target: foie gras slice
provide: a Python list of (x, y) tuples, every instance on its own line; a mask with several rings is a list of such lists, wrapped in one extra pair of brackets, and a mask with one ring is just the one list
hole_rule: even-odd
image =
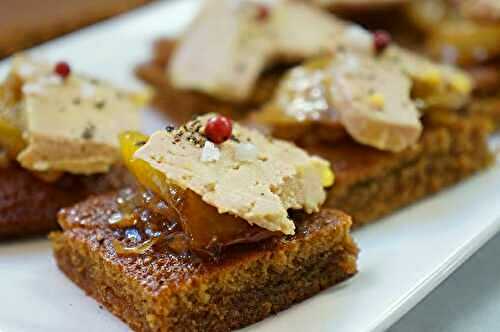
[(260, 74), (274, 62), (301, 60), (335, 49), (339, 26), (332, 23), (329, 14), (323, 12), (318, 8), (303, 3), (291, 1), (255, 1), (209, 0), (180, 40), (166, 73), (175, 88), (199, 91), (224, 100), (243, 101), (249, 97)]
[(288, 209), (304, 210), (307, 214), (317, 211), (326, 198), (324, 186), (329, 186), (333, 177), (328, 162), (320, 158), (308, 155), (305, 151), (287, 142), (265, 136), (257, 131), (246, 128), (237, 124), (233, 125), (232, 138), (220, 144), (214, 144), (203, 134), (207, 121), (215, 115), (209, 114), (198, 118), (175, 130), (162, 130), (155, 132), (141, 148), (135, 152), (134, 158), (145, 161), (156, 171), (151, 186), (166, 197), (172, 186), (193, 191), (206, 203), (216, 208), (221, 215), (227, 213), (245, 220), (252, 225), (256, 225), (271, 231), (279, 231), (285, 234), (294, 234), (294, 222), (288, 217)]
[[(116, 88), (105, 82), (72, 73), (64, 78), (56, 74), (52, 65), (20, 56), (13, 59), (11, 72), (3, 85), (4, 92), (0, 104), (0, 120), (9, 128), (17, 130), (23, 148), (17, 151), (17, 160), (23, 167), (36, 172), (58, 171), (79, 174), (88, 174), (105, 172), (119, 159), (118, 146), (118, 134), (123, 131), (137, 129), (139, 125), (139, 109), (141, 105), (137, 95)], [(0, 137), (8, 133), (0, 133)]]
[(422, 130), (419, 111), (410, 97), (411, 81), (402, 71), (386, 62), (370, 56), (349, 52), (338, 52), (335, 56), (314, 61), (291, 70), (280, 85), (272, 102), (253, 118), (259, 121), (271, 123), (277, 119), (266, 118), (266, 113), (281, 110), (283, 117), (305, 122), (314, 121), (340, 123), (354, 140), (360, 143), (372, 146), (382, 150), (400, 151), (417, 142)]
[[(245, 101), (251, 94), (259, 77), (266, 68), (278, 63), (286, 63), (291, 60), (300, 61), (321, 55), (347, 49), (375, 56), (374, 40), (371, 33), (359, 26), (345, 22), (329, 14), (310, 4), (294, 1), (208, 0), (189, 28), (179, 41), (172, 59), (166, 69), (169, 80), (175, 88), (198, 91), (222, 100), (237, 101)], [(451, 67), (436, 64), (393, 45), (383, 53), (383, 59), (397, 59), (399, 65), (422, 88), (418, 91), (425, 91), (426, 102), (431, 106), (460, 107), (470, 92), (470, 83), (462, 72)]]

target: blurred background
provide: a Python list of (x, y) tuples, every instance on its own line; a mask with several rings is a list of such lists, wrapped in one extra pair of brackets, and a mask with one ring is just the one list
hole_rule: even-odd
[(31, 0), (0, 0), (0, 60), (15, 52), (41, 43), (48, 40), (110, 17), (115, 16), (153, 1), (152, 0)]

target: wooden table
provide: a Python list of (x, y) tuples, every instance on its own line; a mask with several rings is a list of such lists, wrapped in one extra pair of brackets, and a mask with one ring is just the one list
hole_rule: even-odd
[(96, 22), (119, 14), (144, 4), (153, 0), (0, 0), (0, 59), (20, 50), (27, 48)]

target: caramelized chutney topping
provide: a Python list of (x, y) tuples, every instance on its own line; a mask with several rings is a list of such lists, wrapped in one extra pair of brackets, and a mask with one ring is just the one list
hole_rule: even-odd
[(192, 253), (204, 258), (216, 258), (226, 247), (238, 244), (245, 244), (258, 242), (280, 234), (279, 232), (272, 232), (257, 226), (251, 226), (246, 221), (228, 214), (219, 214), (215, 208), (205, 203), (192, 191), (170, 186), (169, 192), (165, 201), (152, 192), (145, 189), (134, 191), (128, 189), (120, 191), (117, 201), (119, 208), (119, 212), (111, 216), (109, 222), (112, 226), (122, 232), (122, 240), (113, 242), (118, 254), (141, 254), (153, 247), (159, 250), (167, 250), (179, 255)]

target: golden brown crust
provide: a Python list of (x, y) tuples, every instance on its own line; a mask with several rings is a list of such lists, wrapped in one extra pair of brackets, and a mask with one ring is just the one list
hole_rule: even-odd
[(0, 174), (0, 239), (15, 237), (35, 235), (42, 235), (58, 228), (56, 217), (57, 212), (60, 208), (71, 205), (90, 195), (118, 189), (126, 185), (132, 184), (134, 180), (123, 167), (116, 167), (108, 173), (103, 175), (85, 176), (65, 175), (54, 183), (48, 183), (41, 180), (30, 172), (12, 162), (7, 168), (2, 168)]
[(474, 80), (475, 92), (480, 95), (485, 94), (498, 93), (500, 90), (500, 61), (490, 63), (481, 65), (474, 66), (467, 69), (468, 72)]
[(0, 59), (16, 52), (96, 22), (119, 14), (151, 1), (152, 0), (112, 0), (90, 1), (85, 0), (71, 1), (49, 0), (42, 1), (32, 0), (2, 0), (0, 4)]
[(472, 115), (479, 116), (491, 121), (493, 126), (495, 130), (500, 130), (500, 94), (494, 96), (487, 96), (476, 98), (474, 102), (472, 102), (468, 110)]
[[(56, 261), (63, 272), (83, 289), (137, 331), (229, 331), (258, 321), (353, 275), (356, 271), (357, 249), (349, 234), (350, 218), (341, 212), (333, 210), (326, 210), (301, 222), (300, 228), (296, 236), (264, 241), (257, 245), (235, 247), (216, 262), (197, 260), (189, 256), (179, 256), (168, 252), (151, 249), (143, 255), (125, 257), (117, 255), (111, 243), (115, 236), (106, 219), (116, 210), (115, 196), (108, 195), (91, 199), (61, 213), (59, 219), (64, 231), (51, 234)], [(84, 219), (84, 226), (77, 218)]]
[(368, 12), (372, 13), (389, 8), (398, 7), (410, 1), (408, 0), (309, 0), (308, 2), (334, 12), (337, 14), (350, 13), (363, 13)]
[(304, 147), (311, 153), (317, 154), (330, 161), (336, 175), (336, 182), (330, 191), (325, 206), (332, 208), (340, 208), (353, 216), (354, 226), (358, 226), (372, 221), (420, 199), (452, 185), (491, 164), (492, 158), (489, 152), (486, 139), (491, 130), (489, 122), (479, 117), (468, 117), (446, 112), (436, 113), (424, 117), (424, 133), (418, 144), (411, 148), (396, 154), (378, 150), (358, 144), (349, 139), (330, 146), (326, 144), (316, 144)]

